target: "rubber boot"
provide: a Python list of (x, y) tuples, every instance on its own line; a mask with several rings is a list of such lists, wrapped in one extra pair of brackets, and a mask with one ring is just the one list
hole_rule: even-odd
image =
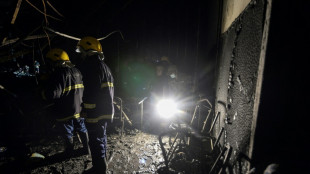
[(65, 149), (64, 153), (68, 155), (73, 155), (74, 147), (73, 141), (73, 137), (69, 138), (65, 138)]
[(94, 166), (98, 174), (99, 173), (106, 174), (106, 172), (108, 167), (107, 163), (106, 158), (103, 158), (99, 160), (95, 163), (95, 166)]
[(90, 150), (88, 142), (89, 142), (88, 132), (85, 133), (81, 132), (79, 134), (83, 145), (82, 152), (83, 156), (84, 154), (88, 156), (90, 155)]
[(95, 160), (93, 159), (92, 163), (93, 165), (93, 167), (88, 170), (84, 171), (83, 174), (106, 174), (107, 172), (108, 167), (107, 163), (106, 158), (104, 158)]

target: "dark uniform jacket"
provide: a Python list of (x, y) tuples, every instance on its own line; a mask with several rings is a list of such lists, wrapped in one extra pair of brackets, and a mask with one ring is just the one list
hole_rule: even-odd
[(85, 88), (83, 99), (83, 113), (85, 110), (86, 114), (86, 122), (91, 123), (96, 123), (101, 120), (106, 119), (113, 119), (114, 111), (113, 99), (114, 95), (114, 87), (113, 82), (114, 80), (111, 72), (109, 67), (105, 64), (103, 60), (102, 61), (97, 54), (92, 56), (88, 57), (78, 66), (80, 70), (83, 75), (83, 80)]
[(150, 88), (151, 96), (152, 96), (159, 99), (166, 98), (170, 97), (169, 96), (169, 85), (168, 80), (169, 80), (167, 76), (163, 75), (161, 76), (156, 76), (151, 83), (151, 90)]
[(70, 66), (57, 67), (51, 74), (44, 91), (43, 96), (48, 100), (53, 100), (55, 105), (54, 107), (55, 115), (57, 121), (64, 121), (68, 120), (72, 118), (76, 118), (80, 117), (82, 99), (84, 87), (81, 73), (78, 69), (71, 64)]

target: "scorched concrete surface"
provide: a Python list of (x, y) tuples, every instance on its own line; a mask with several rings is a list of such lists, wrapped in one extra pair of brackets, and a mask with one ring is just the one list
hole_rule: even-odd
[[(144, 133), (136, 129), (126, 130), (123, 137), (116, 131), (108, 136), (108, 151), (107, 156), (109, 160), (108, 172), (112, 174), (125, 173), (156, 173), (157, 168), (163, 164), (162, 152), (160, 148), (157, 135), (153, 134)], [(35, 157), (30, 157), (21, 162), (17, 162), (14, 158), (4, 159), (2, 157), (0, 167), (0, 173), (16, 173), (47, 174), (55, 173), (60, 174), (76, 174), (81, 173), (91, 167), (91, 158), (85, 155), (79, 155), (79, 149), (83, 146), (79, 141), (77, 136), (74, 137), (75, 145), (75, 154), (73, 157), (61, 155), (64, 148), (64, 143), (61, 137), (56, 136), (43, 139), (39, 142), (32, 142), (29, 145), (32, 153), (37, 153), (42, 155), (46, 158), (42, 158), (38, 155)]]

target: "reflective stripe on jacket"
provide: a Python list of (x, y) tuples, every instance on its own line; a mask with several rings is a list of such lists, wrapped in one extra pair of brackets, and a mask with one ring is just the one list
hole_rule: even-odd
[(83, 109), (86, 113), (86, 122), (93, 123), (97, 122), (103, 119), (113, 119), (114, 111), (113, 99), (114, 97), (114, 83), (113, 85), (114, 80), (110, 68), (96, 55), (86, 58), (78, 67), (83, 75), (84, 91), (83, 100)]
[(76, 67), (72, 66), (66, 66), (60, 67), (55, 68), (47, 82), (47, 84), (44, 91), (44, 95), (47, 100), (52, 100), (54, 103), (54, 115), (57, 120), (70, 119), (69, 117), (75, 118), (80, 115), (81, 110), (81, 106), (84, 87), (82, 79), (82, 75), (80, 71)]
[(63, 118), (59, 119), (56, 119), (56, 121), (63, 122), (73, 118), (75, 118), (75, 119), (80, 117), (80, 114), (75, 114), (75, 115)]
[(88, 123), (96, 123), (101, 120), (108, 119), (112, 119), (113, 115), (102, 115), (97, 117), (91, 118), (87, 118), (84, 120)]

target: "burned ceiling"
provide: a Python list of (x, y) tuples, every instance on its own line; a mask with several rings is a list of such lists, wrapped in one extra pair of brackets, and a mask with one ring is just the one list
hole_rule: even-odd
[[(68, 52), (70, 60), (74, 62), (76, 57), (75, 48), (78, 38), (86, 36), (93, 36), (99, 38), (104, 38), (101, 42), (106, 59), (113, 72), (118, 73), (122, 64), (132, 60), (146, 60), (153, 63), (162, 56), (168, 56), (171, 62), (177, 65), (179, 70), (191, 76), (196, 76), (197, 81), (201, 81), (200, 85), (204, 88), (206, 84), (211, 84), (213, 80), (213, 74), (216, 50), (218, 4), (214, 1), (205, 2), (201, 0), (190, 1), (186, 0), (179, 1), (175, 0), (170, 1), (114, 0), (97, 1), (93, 0), (79, 2), (75, 1), (45, 0), (40, 1), (28, 0), (17, 0), (13, 1), (5, 0), (0, 3), (1, 12), (0, 23), (0, 73), (29, 71), (28, 75), (35, 75), (36, 64), (43, 65), (46, 52), (52, 47), (60, 47)], [(54, 31), (73, 37), (65, 37)]]
[[(87, 1), (87, 3), (77, 3), (73, 1), (52, 1), (44, 0), (42, 1), (19, 0), (15, 1), (1, 1), (1, 18), (0, 23), (1, 37), (0, 35), (1, 43), (1, 62), (14, 58), (32, 51), (26, 48), (37, 46), (37, 42), (41, 42), (42, 46), (46, 44), (52, 47), (51, 38), (56, 34), (49, 31), (47, 31), (45, 27), (49, 27), (66, 33), (80, 37), (83, 35), (91, 34), (98, 38), (97, 33), (106, 34), (109, 32), (113, 31), (113, 27), (106, 27), (110, 26), (104, 16), (108, 16), (112, 13), (114, 13), (124, 8), (129, 3), (105, 1), (101, 2), (95, 1)], [(101, 31), (96, 33), (97, 32), (94, 30)], [(106, 26), (103, 26), (104, 22)], [(11, 52), (6, 54), (5, 52)]]

